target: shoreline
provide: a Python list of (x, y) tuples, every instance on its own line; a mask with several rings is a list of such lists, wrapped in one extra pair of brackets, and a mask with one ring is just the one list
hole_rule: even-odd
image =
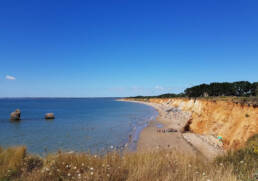
[(138, 125), (128, 136), (128, 140), (124, 145), (124, 152), (138, 152), (138, 142), (140, 138), (140, 136), (143, 130), (149, 126), (150, 122), (156, 121), (159, 114), (158, 109), (157, 109), (151, 105), (150, 105), (147, 103), (135, 101), (127, 101), (122, 99), (118, 99), (114, 101), (129, 102), (131, 102), (140, 104), (144, 104), (148, 106), (153, 108), (156, 112), (156, 114), (155, 114), (149, 118), (146, 122), (141, 125)]
[[(191, 117), (191, 114), (187, 112), (184, 112), (176, 108), (163, 103), (156, 103), (123, 99), (117, 100), (119, 101), (131, 102), (135, 103), (144, 104), (152, 107), (157, 110), (158, 114), (155, 120), (149, 122), (147, 126), (141, 131), (139, 138), (137, 142), (137, 147), (136, 151), (141, 152), (152, 151), (164, 149), (172, 149), (182, 153), (182, 152), (195, 157), (199, 157), (203, 158), (207, 160), (213, 160), (216, 156), (224, 154), (224, 150), (222, 148), (218, 147), (216, 138), (210, 135), (201, 135), (190, 132), (184, 130), (188, 123)], [(162, 128), (158, 128), (158, 124), (162, 124)], [(171, 130), (173, 131), (166, 131)]]
[[(150, 121), (146, 127), (142, 129), (142, 130), (137, 141), (137, 150), (135, 151), (139, 152), (152, 151), (158, 149), (166, 149), (168, 148), (175, 149), (178, 151), (183, 151), (194, 156), (196, 156), (197, 152), (192, 146), (187, 143), (180, 132), (166, 133), (161, 132), (157, 132), (157, 130), (164, 130), (170, 128), (170, 120), (163, 119), (162, 115), (164, 114), (164, 110), (163, 110), (160, 105), (161, 104), (138, 101), (124, 100), (119, 100), (122, 101), (137, 103), (142, 104), (153, 107), (158, 113), (155, 120), (150, 120)], [(157, 125), (162, 125), (162, 128), (158, 128), (160, 127)]]

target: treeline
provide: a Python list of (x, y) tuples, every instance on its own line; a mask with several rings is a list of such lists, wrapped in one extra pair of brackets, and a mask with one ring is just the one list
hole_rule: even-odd
[(252, 96), (258, 96), (258, 82), (251, 83), (247, 81), (237, 81), (239, 82), (235, 82), (231, 83), (227, 82), (220, 83), (216, 82), (208, 84), (202, 84), (188, 88), (184, 90), (184, 93), (176, 94), (171, 93), (159, 95), (160, 96), (137, 96), (132, 98), (165, 98), (186, 97), (206, 97), (227, 96), (247, 97)]
[(144, 99), (145, 98), (171, 98), (180, 97), (184, 97), (186, 96), (182, 93), (178, 94), (170, 93), (166, 93), (168, 94), (164, 94), (156, 96), (140, 96), (130, 97), (133, 98), (140, 98)]
[(184, 93), (187, 97), (199, 97), (218, 96), (235, 96), (240, 97), (253, 96), (257, 96), (258, 94), (258, 82), (251, 83), (247, 81), (237, 81), (239, 82), (227, 83), (229, 82), (217, 83), (203, 84), (192, 87), (185, 90)]

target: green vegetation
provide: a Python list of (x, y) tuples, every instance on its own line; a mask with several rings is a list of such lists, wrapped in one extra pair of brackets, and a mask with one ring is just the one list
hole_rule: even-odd
[(142, 96), (130, 97), (132, 98), (145, 99), (148, 98), (146, 99), (151, 98), (171, 98), (180, 97), (184, 97), (185, 95), (181, 93), (182, 94), (166, 93), (168, 94), (164, 94), (156, 96)]
[(257, 96), (258, 84), (258, 82), (251, 83), (247, 81), (238, 81), (240, 82), (227, 83), (229, 82), (219, 83), (203, 84), (189, 88), (188, 88), (184, 91), (186, 96), (191, 97), (200, 97), (205, 95), (205, 94), (209, 96), (236, 96), (240, 97), (247, 96)]
[(258, 166), (258, 153), (256, 149), (258, 141), (258, 134), (248, 140), (245, 148), (235, 151), (228, 152), (226, 155), (216, 158), (214, 162), (208, 162), (200, 158), (195, 158), (170, 150), (158, 150), (144, 153), (138, 152), (121, 154), (114, 151), (101, 156), (84, 153), (65, 153), (59, 152), (55, 154), (51, 154), (44, 158), (28, 155), (25, 147), (20, 147), (4, 149), (0, 149), (0, 181), (16, 180), (33, 181), (43, 181), (48, 180), (55, 181), (78, 180), (103, 181), (101, 180), (118, 181), (122, 181), (126, 180), (131, 181), (144, 180), (153, 181), (159, 180), (198, 181), (205, 181), (209, 180), (216, 181), (255, 180), (255, 176)]
[(176, 94), (170, 93), (164, 94), (157, 96), (142, 96), (130, 97), (133, 98), (143, 99), (156, 98), (166, 98), (187, 97), (192, 97), (196, 98), (201, 97), (226, 97), (230, 96), (239, 97), (253, 97), (258, 96), (258, 82), (251, 83), (247, 81), (237, 81), (239, 82), (227, 83), (229, 82), (218, 83), (214, 82), (214, 83), (207, 84), (203, 84), (191, 87), (184, 90), (184, 93)]
[(216, 158), (216, 159), (215, 163), (224, 165), (225, 167), (232, 166), (234, 174), (237, 175), (238, 179), (243, 180), (257, 180), (253, 177), (257, 177), (258, 180), (258, 134), (256, 134), (248, 140), (245, 147), (239, 150), (235, 151), (230, 151), (224, 156)]

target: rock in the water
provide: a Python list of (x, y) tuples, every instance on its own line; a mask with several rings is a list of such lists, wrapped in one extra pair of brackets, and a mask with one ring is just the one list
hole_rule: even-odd
[(54, 113), (48, 113), (46, 114), (45, 115), (45, 119), (55, 119)]
[(20, 120), (21, 112), (19, 109), (16, 109), (16, 111), (11, 113), (10, 115), (10, 119), (14, 121), (19, 121)]

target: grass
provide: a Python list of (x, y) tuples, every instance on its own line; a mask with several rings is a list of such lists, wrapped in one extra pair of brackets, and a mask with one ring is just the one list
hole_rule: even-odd
[(219, 164), (223, 164), (225, 167), (232, 166), (233, 166), (233, 173), (241, 180), (255, 180), (254, 177), (257, 176), (257, 181), (258, 179), (258, 134), (256, 134), (248, 140), (245, 147), (236, 151), (229, 151), (226, 156), (217, 157), (215, 163)]
[(213, 99), (218, 100), (231, 101), (238, 104), (245, 105), (256, 105), (254, 106), (258, 105), (258, 98), (257, 96), (243, 97), (236, 97), (230, 96), (227, 96), (223, 97), (214, 97), (210, 99)]
[(258, 155), (254, 149), (258, 142), (258, 137), (257, 135), (249, 139), (245, 148), (234, 152), (230, 152), (224, 156), (216, 158), (215, 162), (207, 162), (198, 158), (194, 158), (171, 150), (161, 150), (143, 153), (139, 152), (131, 153), (125, 153), (122, 155), (114, 151), (101, 156), (84, 153), (64, 153), (60, 152), (55, 154), (50, 154), (44, 158), (39, 157), (26, 154), (26, 147), (19, 147), (4, 149), (0, 149), (0, 181), (18, 180), (33, 181), (43, 181), (47, 180), (54, 181), (76, 180), (103, 181), (164, 181), (172, 180), (185, 181), (224, 181), (247, 180), (254, 180), (254, 175), (256, 171), (258, 162), (257, 157)]
[(0, 178), (4, 179), (8, 177), (9, 178), (15, 177), (19, 175), (22, 171), (21, 169), (23, 166), (23, 161), (26, 155), (26, 148), (24, 147), (12, 147), (14, 148), (2, 149), (1, 147), (0, 152)]

